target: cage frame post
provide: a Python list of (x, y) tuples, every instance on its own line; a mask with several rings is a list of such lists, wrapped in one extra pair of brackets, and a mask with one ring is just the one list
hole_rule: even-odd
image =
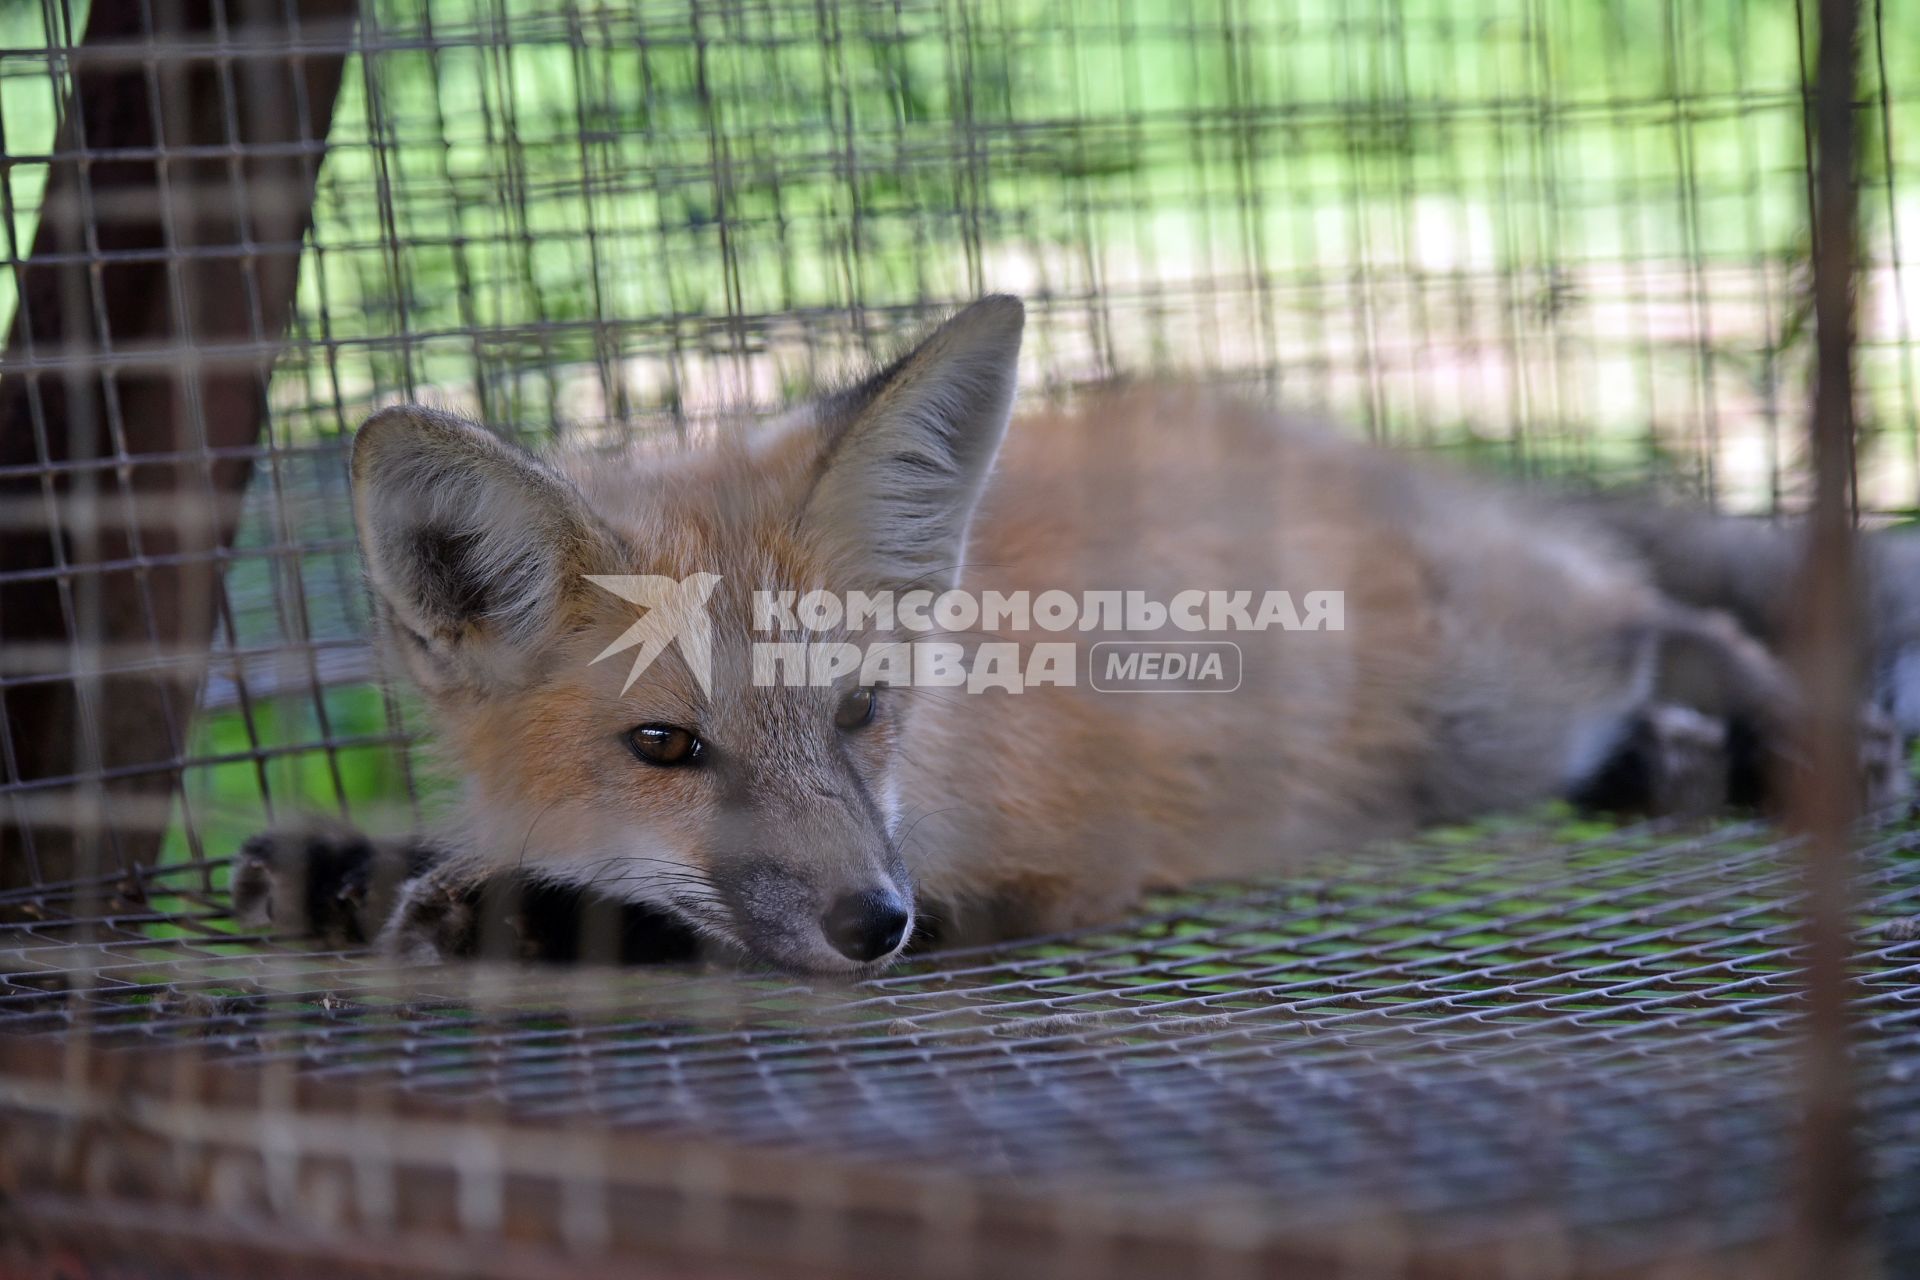
[(1855, 1134), (1858, 1112), (1852, 1059), (1854, 834), (1861, 684), (1851, 639), (1860, 625), (1854, 372), (1858, 278), (1856, 96), (1860, 50), (1860, 0), (1821, 0), (1818, 11), (1819, 44), (1808, 128), (1815, 147), (1809, 172), (1816, 383), (1809, 430), (1814, 492), (1797, 595), (1802, 607), (1794, 662), (1807, 697), (1801, 759), (1792, 787), (1793, 827), (1804, 838), (1804, 1004), (1796, 1246), (1786, 1260), (1789, 1275), (1855, 1277), (1874, 1273), (1863, 1211), (1867, 1175)]
[(317, 176), (357, 19), (357, 0), (146, 0), (92, 6), (83, 41), (68, 53), (71, 74), (30, 257), (15, 266), (19, 303), (0, 368), (0, 603), (7, 657), (0, 664), (0, 763), (12, 796), (0, 818), (0, 887), (49, 884), (152, 863), (166, 835), (190, 722), (214, 629), (224, 550), (232, 543), (254, 454), (267, 424), (267, 380), (291, 319), (303, 242), (311, 223)]

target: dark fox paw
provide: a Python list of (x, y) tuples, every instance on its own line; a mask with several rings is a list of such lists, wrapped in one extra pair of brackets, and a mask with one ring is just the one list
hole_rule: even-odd
[(1712, 812), (1728, 803), (1733, 764), (1729, 752), (1728, 725), (1679, 704), (1656, 704), (1641, 711), (1604, 767), (1572, 797), (1579, 806), (1604, 812), (1644, 814), (1651, 816), (1696, 815)]
[(1697, 816), (1716, 812), (1729, 802), (1732, 764), (1729, 752), (1729, 727), (1723, 722), (1681, 705), (1661, 704), (1650, 707), (1644, 715), (1645, 747), (1650, 754), (1652, 782), (1648, 807), (1651, 814)]
[(475, 955), (479, 941), (480, 908), (484, 897), (484, 886), (464, 883), (450, 876), (428, 872), (401, 883), (391, 908), (385, 914), (377, 938), (382, 953), (407, 963), (428, 963)]
[(623, 902), (510, 874), (478, 877), (451, 850), (423, 840), (377, 841), (343, 826), (270, 831), (248, 841), (237, 856), (231, 881), (235, 915), (242, 923), (283, 933), (316, 937), (335, 947), (376, 946), (384, 955), (412, 964), (477, 956), (567, 962), (586, 960), (638, 963), (694, 959), (699, 954), (697, 935), (666, 913), (643, 904)]
[(338, 946), (366, 945), (372, 934), (366, 912), (374, 878), (375, 846), (365, 835), (347, 829), (306, 828), (269, 831), (247, 840), (236, 857), (231, 882), (235, 918), (247, 926), (316, 937)]
[[(1885, 712), (1871, 704), (1862, 712), (1856, 727), (1858, 800), (1863, 818), (1884, 821), (1899, 803), (1912, 797), (1913, 783), (1908, 757), (1908, 739)], [(1778, 758), (1761, 755), (1762, 740), (1753, 738), (1754, 745), (1745, 754), (1749, 765), (1742, 773), (1749, 778), (1762, 777), (1769, 784), (1760, 795), (1763, 807), (1779, 809), (1789, 802), (1785, 775), (1799, 758), (1782, 751)], [(1761, 773), (1760, 764), (1767, 766), (1765, 775)]]

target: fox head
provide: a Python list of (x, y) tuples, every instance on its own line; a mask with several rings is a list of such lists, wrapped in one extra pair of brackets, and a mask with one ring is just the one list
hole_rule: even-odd
[(993, 296), (966, 308), (899, 361), (857, 386), (713, 446), (659, 454), (536, 458), (466, 420), (410, 405), (380, 411), (359, 430), (351, 458), (358, 537), (388, 646), (430, 702), (442, 749), (466, 781), (464, 824), (477, 861), (667, 909), (707, 935), (789, 970), (854, 971), (887, 962), (915, 929), (914, 887), (902, 855), (899, 768), (918, 700), (906, 689), (861, 688), (856, 671), (830, 685), (754, 681), (753, 642), (780, 638), (756, 630), (755, 593), (941, 590), (955, 582), (974, 511), (1009, 418), (1024, 312), (1018, 300)]

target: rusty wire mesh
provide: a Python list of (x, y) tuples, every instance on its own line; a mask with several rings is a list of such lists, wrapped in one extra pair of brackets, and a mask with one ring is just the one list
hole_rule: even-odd
[[(1110, 376), (1186, 372), (1334, 414), (1379, 437), (1533, 475), (1668, 480), (1741, 511), (1799, 506), (1809, 383), (1807, 86), (1812, 17), (1783, 5), (1523, 0), (1284, 4), (764, 3), (140, 0), (115, 42), (93, 40), (82, 4), (0, 7), (0, 195), (16, 327), (0, 370), (8, 558), (0, 566), (5, 830), (0, 869), (0, 1021), (7, 1142), (8, 1219), (62, 1242), (118, 1229), (124, 1256), (374, 1262), (431, 1270), (574, 1269), (636, 1247), (687, 1265), (997, 1274), (1250, 1273), (1279, 1258), (1334, 1260), (1360, 1274), (1551, 1274), (1692, 1264), (1733, 1274), (1784, 1232), (1793, 1159), (1797, 878), (1778, 834), (1753, 826), (1605, 831), (1556, 819), (1486, 826), (1334, 862), (1288, 882), (1194, 891), (1111, 931), (923, 960), (852, 990), (706, 973), (415, 972), (239, 931), (223, 896), (228, 854), (267, 821), (313, 807), (398, 829), (436, 800), (413, 709), (374, 670), (345, 494), (344, 441), (369, 409), (403, 395), (456, 405), (528, 437), (691, 430), (729, 404), (770, 405), (888, 345), (919, 318), (990, 288), (1024, 293), (1035, 312), (1026, 391), (1037, 400)], [(1902, 246), (1915, 236), (1913, 20), (1876, 4), (1866, 12), (1859, 357), (1863, 505), (1898, 518), (1920, 487), (1920, 377)], [(1920, 1265), (1920, 1084), (1914, 1081), (1916, 834), (1902, 826), (1870, 839), (1859, 887), (1863, 1094), (1876, 1235), (1893, 1272)], [(89, 66), (125, 73), (100, 116), (72, 125)], [(144, 111), (168, 121), (157, 135), (102, 138)], [(35, 270), (61, 322), (34, 333)]]

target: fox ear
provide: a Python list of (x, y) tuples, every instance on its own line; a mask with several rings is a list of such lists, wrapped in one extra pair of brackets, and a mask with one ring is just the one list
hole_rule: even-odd
[(999, 294), (982, 299), (957, 314), (903, 358), (858, 387), (824, 403), (819, 410), (828, 438), (802, 518), (838, 558), (883, 582), (945, 588), (956, 579), (970, 521), (1006, 427), (1013, 399), (1024, 315), (1020, 301)]
[(353, 445), (351, 466), (357, 531), (367, 575), (414, 676), (429, 691), (518, 680), (562, 622), (565, 598), (582, 573), (592, 572), (602, 534), (577, 493), (564, 479), (527, 453), (472, 422), (422, 407), (407, 405), (381, 410), (361, 426)]

